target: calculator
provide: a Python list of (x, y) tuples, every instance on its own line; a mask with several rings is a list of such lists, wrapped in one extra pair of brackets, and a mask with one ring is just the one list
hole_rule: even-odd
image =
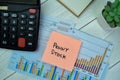
[(0, 48), (4, 48), (17, 50), (30, 51), (35, 51), (37, 47), (38, 41), (39, 26), (40, 16), (40, 0), (0, 0)]

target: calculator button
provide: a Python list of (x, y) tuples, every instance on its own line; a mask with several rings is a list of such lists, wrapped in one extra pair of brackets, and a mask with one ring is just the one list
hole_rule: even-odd
[(9, 24), (9, 20), (7, 19), (2, 19), (2, 24), (5, 25)]
[(35, 19), (36, 17), (36, 16), (31, 14), (29, 17), (29, 19)]
[(5, 17), (9, 17), (9, 13), (2, 13), (2, 16)]
[(28, 17), (24, 14), (20, 14), (20, 18), (24, 19)]
[(17, 32), (17, 27), (13, 26), (10, 27), (10, 32)]
[(20, 23), (22, 25), (26, 25), (28, 23), (24, 20), (21, 20)]
[(10, 39), (11, 39), (15, 40), (16, 38), (16, 34), (10, 34)]
[(15, 13), (12, 13), (11, 16), (13, 18), (17, 18), (19, 16)]
[(33, 34), (29, 33), (28, 32), (28, 37), (33, 37)]
[(29, 13), (34, 14), (36, 14), (37, 10), (35, 9), (29, 9)]
[(32, 47), (33, 46), (33, 42), (28, 42), (27, 45), (28, 47)]
[(19, 29), (21, 31), (25, 31), (25, 26), (20, 26)]
[(29, 21), (28, 24), (31, 25), (35, 25), (35, 21)]
[(2, 38), (6, 39), (8, 37), (7, 33), (3, 33), (2, 36)]
[(20, 31), (19, 36), (24, 37), (25, 35), (25, 33), (24, 32), (21, 32)]
[(10, 45), (14, 47), (16, 47), (17, 42), (13, 40), (13, 41), (10, 42)]
[(6, 26), (2, 26), (1, 30), (5, 32), (9, 31), (8, 30), (8, 27)]
[(34, 27), (28, 27), (28, 31), (34, 31), (35, 30)]
[(12, 19), (10, 22), (11, 25), (17, 25), (17, 19)]
[(19, 38), (18, 41), (18, 47), (24, 48), (26, 45), (26, 39), (24, 38)]
[(2, 40), (2, 45), (7, 45), (8, 43), (8, 41), (6, 40)]

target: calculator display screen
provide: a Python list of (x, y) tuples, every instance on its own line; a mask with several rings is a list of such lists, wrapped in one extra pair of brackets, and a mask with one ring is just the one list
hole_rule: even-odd
[(37, 0), (0, 0), (0, 2), (6, 2), (19, 3), (24, 3), (33, 4), (37, 4)]

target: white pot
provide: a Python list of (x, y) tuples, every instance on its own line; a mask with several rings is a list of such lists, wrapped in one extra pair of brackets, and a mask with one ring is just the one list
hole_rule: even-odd
[(98, 18), (97, 16), (97, 21), (102, 28), (103, 29), (106, 31), (112, 31), (117, 29), (119, 27), (111, 28), (110, 26), (106, 21), (102, 14), (103, 13), (99, 14)]

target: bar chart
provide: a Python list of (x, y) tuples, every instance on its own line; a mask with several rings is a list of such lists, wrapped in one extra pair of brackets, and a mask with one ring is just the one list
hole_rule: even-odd
[(107, 48), (106, 48), (103, 55), (96, 55), (96, 57), (95, 58), (91, 57), (90, 58), (88, 62), (88, 60), (84, 58), (78, 59), (76, 60), (75, 67), (80, 68), (87, 71), (97, 75), (99, 71), (105, 57), (107, 50)]
[(38, 75), (36, 76), (41, 76), (44, 68), (44, 64), (43, 63), (40, 68), (40, 64), (39, 66), (37, 62), (34, 62), (32, 63), (21, 57), (20, 58), (20, 59), (18, 63), (16, 65), (16, 69), (27, 72), (33, 74)]
[[(37, 78), (41, 80), (41, 78), (47, 80), (99, 80), (99, 77), (94, 76), (83, 72), (76, 68), (74, 68), (72, 72), (70, 72), (66, 70), (59, 68), (59, 67), (47, 64), (40, 61), (32, 61), (27, 58), (26, 58), (22, 56), (19, 56), (22, 54), (14, 54), (14, 56), (12, 57), (14, 61), (11, 61), (10, 65), (9, 67), (14, 70), (21, 73), (29, 75), (29, 76)], [(90, 68), (90, 69), (85, 66), (80, 65), (83, 63), (86, 63), (82, 65), (89, 65), (87, 66), (91, 65), (84, 62), (88, 60), (81, 59), (77, 59), (75, 66), (76, 67), (88, 70), (92, 70), (90, 71), (94, 70)], [(100, 56), (95, 57), (100, 59), (98, 60), (100, 60), (103, 58)], [(92, 58), (89, 62), (91, 63), (92, 62), (94, 61), (91, 61), (92, 59), (95, 60)], [(17, 56), (19, 57), (16, 57)], [(80, 62), (81, 61), (83, 62)], [(94, 69), (95, 71), (95, 68)]]

